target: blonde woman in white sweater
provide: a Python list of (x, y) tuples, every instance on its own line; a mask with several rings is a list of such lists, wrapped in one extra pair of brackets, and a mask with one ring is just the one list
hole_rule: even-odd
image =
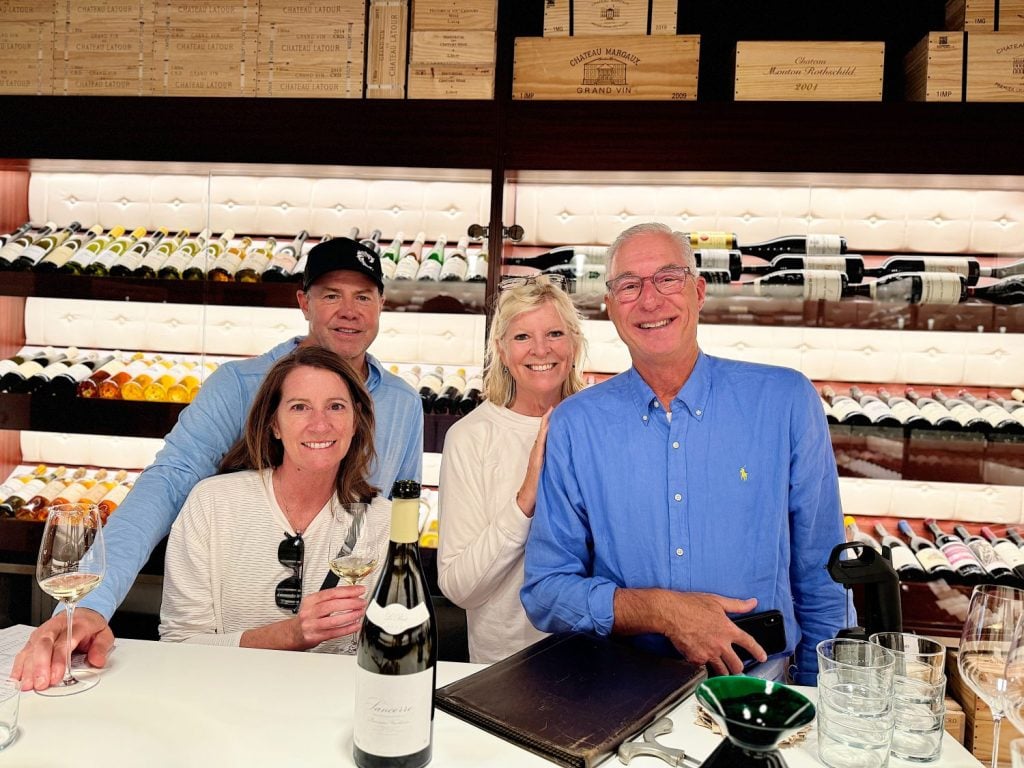
[(160, 630), (162, 640), (280, 649), (352, 652), (371, 583), (320, 589), (328, 569), (329, 528), (332, 514), (346, 502), (370, 501), (362, 526), (390, 526), (390, 506), (366, 480), (375, 456), (373, 402), (356, 372), (336, 354), (320, 347), (301, 347), (277, 362), (267, 374), (252, 405), (243, 436), (221, 461), (221, 473), (196, 484), (173, 526), (167, 548)]
[(544, 637), (527, 619), (518, 595), (523, 582), (524, 549), (532, 518), (543, 457), (548, 415), (560, 401), (584, 387), (581, 374), (585, 350), (579, 316), (557, 275), (504, 279), (490, 330), (484, 373), (484, 402), (448, 430), (443, 451), (439, 490), (439, 586), (444, 594), (467, 612), (470, 661), (491, 664)]

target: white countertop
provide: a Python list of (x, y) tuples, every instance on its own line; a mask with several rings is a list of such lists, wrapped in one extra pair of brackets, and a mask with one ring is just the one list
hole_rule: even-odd
[[(96, 688), (65, 698), (42, 697), (34, 693), (21, 694), (20, 738), (0, 755), (0, 766), (89, 768), (210, 766), (247, 768), (340, 767), (354, 766), (351, 754), (354, 657), (151, 642), (119, 639)], [(438, 710), (435, 714), (433, 767), (551, 767), (549, 762)], [(670, 714), (676, 728), (658, 740), (666, 746), (681, 747), (700, 760), (715, 748), (721, 738), (693, 724), (696, 702), (691, 696)], [(937, 768), (975, 768), (981, 764), (947, 733)], [(782, 752), (790, 768), (818, 765), (814, 732), (803, 743)], [(477, 665), (441, 662), (436, 683), (441, 686), (481, 668)], [(630, 764), (639, 768), (654, 768), (667, 764), (653, 757), (637, 757)], [(892, 759), (890, 766), (915, 765)], [(605, 766), (621, 765), (614, 757)]]

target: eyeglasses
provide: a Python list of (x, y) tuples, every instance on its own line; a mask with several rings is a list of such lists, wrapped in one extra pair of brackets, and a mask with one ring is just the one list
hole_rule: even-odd
[(499, 283), (498, 288), (499, 291), (507, 291), (518, 287), (532, 284), (545, 285), (552, 285), (566, 291), (569, 284), (569, 278), (564, 275), (556, 273), (542, 273), (538, 274), (525, 276), (511, 276), (503, 278)]
[(283, 566), (293, 569), (293, 574), (280, 582), (277, 586), (275, 592), (275, 602), (278, 607), (285, 610), (290, 610), (293, 614), (297, 614), (302, 598), (302, 570), (304, 558), (304, 542), (300, 533), (294, 536), (285, 534), (285, 539), (280, 542), (277, 555), (280, 562)]
[(638, 300), (642, 291), (644, 282), (650, 281), (660, 294), (665, 295), (677, 294), (681, 292), (686, 283), (687, 276), (692, 274), (690, 267), (672, 267), (659, 268), (652, 276), (644, 277), (629, 273), (624, 274), (604, 283), (607, 289), (619, 303), (628, 303)]

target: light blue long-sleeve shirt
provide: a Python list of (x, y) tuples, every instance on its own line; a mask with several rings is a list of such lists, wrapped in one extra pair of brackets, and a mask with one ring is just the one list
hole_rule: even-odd
[[(616, 587), (706, 592), (734, 598), (758, 598), (757, 610), (779, 609), (785, 618), (788, 652), (796, 651), (795, 682), (815, 684), (817, 667), (815, 645), (845, 626), (847, 601), (842, 587), (831, 580), (825, 567), (832, 548), (844, 540), (837, 473), (827, 425), (816, 391), (804, 376), (790, 369), (732, 361), (700, 354), (688, 380), (673, 400), (670, 420), (650, 387), (634, 368), (563, 401), (551, 417), (535, 515), (526, 547), (523, 605), (535, 627), (548, 632), (572, 630), (608, 635), (614, 626), (613, 598)], [(664, 654), (674, 652), (664, 635), (645, 635), (636, 642)]]
[[(194, 401), (182, 413), (154, 461), (138, 478), (133, 488), (103, 529), (107, 552), (107, 572), (100, 586), (78, 604), (103, 614), (109, 620), (129, 590), (155, 547), (169, 532), (190, 490), (197, 482), (216, 473), (218, 463), (243, 432), (250, 406), (264, 377), (276, 361), (294, 350), (302, 339), (298, 337), (282, 343), (258, 357), (222, 364), (204, 383)], [(374, 402), (376, 459), (369, 481), (388, 496), (396, 479), (420, 479), (422, 470), (423, 416), (420, 397), (405, 381), (385, 370), (375, 358), (367, 354), (369, 373), (366, 383)]]

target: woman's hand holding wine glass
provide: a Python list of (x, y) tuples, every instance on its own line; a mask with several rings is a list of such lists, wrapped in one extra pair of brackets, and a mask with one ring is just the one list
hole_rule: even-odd
[(100, 513), (95, 504), (75, 504), (53, 505), (49, 510), (44, 529), (37, 562), (37, 580), (41, 589), (64, 604), (67, 617), (67, 646), (64, 677), (58, 685), (38, 692), (43, 695), (60, 696), (74, 694), (94, 686), (98, 681), (96, 674), (90, 671), (80, 671), (77, 678), (71, 671), (72, 633), (74, 608), (78, 601), (100, 584), (105, 573), (106, 562)]
[(1008, 706), (1009, 664), (1015, 631), (1024, 612), (1024, 591), (1009, 587), (988, 584), (976, 586), (973, 592), (962, 632), (958, 658), (960, 674), (970, 687), (991, 709), (993, 720), (993, 737), (992, 768), (997, 768), (998, 762), (1000, 725)]

